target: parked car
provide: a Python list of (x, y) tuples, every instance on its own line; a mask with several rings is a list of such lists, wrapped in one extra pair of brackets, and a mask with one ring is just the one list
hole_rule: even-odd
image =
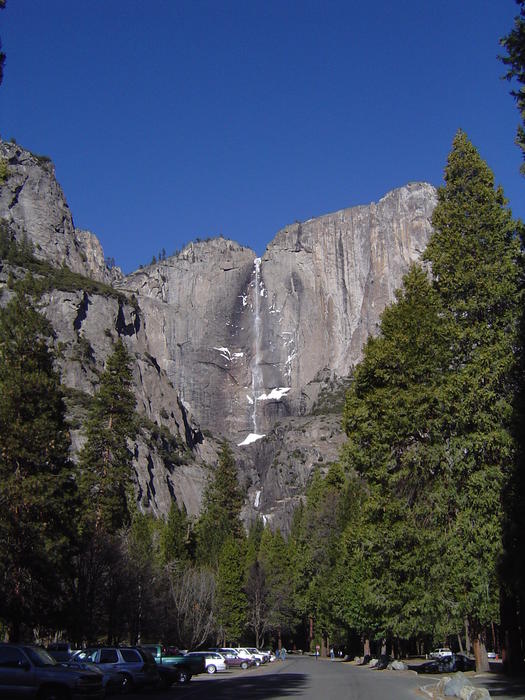
[(228, 668), (240, 668), (244, 670), (256, 664), (252, 658), (242, 656), (239, 651), (233, 648), (217, 648), (215, 650), (222, 654)]
[(107, 667), (106, 665), (97, 665), (94, 663), (89, 661), (71, 660), (61, 663), (65, 666), (78, 669), (87, 669), (99, 674), (102, 679), (102, 683), (106, 696), (112, 694), (119, 694), (123, 693), (125, 689), (123, 686), (123, 675), (115, 669)]
[(250, 647), (246, 647), (247, 651), (251, 653), (253, 655), (258, 656), (261, 660), (262, 663), (266, 663), (269, 662), (270, 658), (268, 653), (264, 651), (258, 650), (260, 649)]
[(441, 659), (452, 656), (452, 652), (451, 649), (447, 648), (438, 648), (431, 652), (429, 656), (433, 659)]
[(72, 661), (88, 661), (103, 667), (115, 670), (122, 675), (122, 691), (126, 693), (137, 687), (151, 687), (159, 684), (160, 678), (155, 661), (151, 654), (137, 647), (105, 647), (93, 647), (76, 652), (72, 657)]
[(73, 653), (69, 642), (59, 642), (50, 644), (45, 648), (51, 656), (58, 662), (64, 662), (68, 661), (71, 657)]
[(197, 652), (187, 652), (186, 657), (203, 656), (205, 660), (206, 673), (213, 674), (217, 672), (223, 672), (227, 670), (227, 667), (224, 656), (220, 653), (216, 651), (201, 651)]
[(464, 672), (466, 671), (475, 670), (476, 666), (475, 659), (472, 658), (463, 653), (458, 653), (454, 655), (455, 663), (455, 670)]
[(246, 658), (251, 659), (255, 664), (257, 666), (261, 665), (264, 661), (262, 655), (255, 653), (249, 652), (247, 648), (242, 648), (238, 647), (240, 648), (235, 648), (237, 652)]
[(157, 665), (161, 680), (162, 685), (169, 687), (175, 682), (184, 684), (189, 682), (193, 676), (205, 672), (205, 658), (196, 654), (191, 657), (187, 657), (186, 654), (173, 647), (165, 647), (159, 644), (152, 644), (150, 645), (142, 645), (143, 649), (152, 654), (152, 656)]
[(104, 696), (104, 691), (101, 674), (88, 669), (69, 668), (55, 661), (43, 648), (33, 645), (0, 643), (0, 697), (12, 700), (19, 697), (34, 698), (41, 700), (52, 700), (58, 698), (66, 698), (70, 700), (101, 700)]
[(417, 666), (409, 666), (410, 670), (415, 670), (419, 673), (450, 673), (460, 669), (456, 668), (456, 660), (454, 655), (450, 655), (442, 658), (429, 660)]

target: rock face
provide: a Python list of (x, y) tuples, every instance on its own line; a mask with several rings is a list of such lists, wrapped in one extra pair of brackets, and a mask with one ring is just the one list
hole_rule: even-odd
[(75, 272), (106, 283), (111, 283), (123, 275), (118, 268), (110, 270), (105, 264), (103, 251), (99, 241), (94, 234), (74, 228), (72, 216), (61, 188), (56, 180), (54, 167), (49, 158), (30, 153), (16, 144), (0, 141), (0, 158), (8, 167), (8, 176), (0, 188), (0, 216), (8, 222), (19, 238), (25, 236), (34, 243), (36, 257), (51, 261), (56, 265), (65, 265)]
[[(134, 377), (138, 411), (145, 418), (134, 448), (138, 498), (143, 507), (165, 515), (174, 496), (192, 515), (198, 512), (209, 465), (215, 464), (219, 440), (223, 435), (235, 443), (236, 459), (247, 495), (244, 511), (246, 521), (258, 515), (286, 530), (293, 507), (302, 496), (313, 468), (337, 459), (343, 439), (340, 427), (340, 404), (347, 377), (361, 357), (363, 342), (377, 331), (381, 312), (392, 300), (409, 265), (421, 256), (431, 232), (430, 217), (437, 200), (433, 186), (415, 182), (389, 193), (376, 204), (354, 207), (286, 227), (277, 234), (260, 260), (252, 250), (222, 238), (192, 243), (177, 255), (124, 277), (118, 268), (108, 269), (99, 241), (91, 232), (77, 230), (49, 159), (29, 153), (16, 144), (0, 142), (0, 161), (8, 172), (0, 183), (0, 214), (17, 239), (29, 238), (37, 256), (109, 285), (107, 293), (86, 291), (81, 284), (72, 292), (54, 291), (45, 298), (45, 311), (52, 322), (62, 349), (61, 368), (63, 381), (73, 398), (94, 394), (98, 374), (117, 336), (122, 337), (135, 360)], [(0, 287), (5, 287), (9, 270), (0, 262)], [(74, 431), (74, 448), (81, 446), (82, 434)]]
[(424, 249), (431, 231), (429, 219), (436, 202), (435, 189), (426, 183), (413, 183), (385, 195), (377, 204), (347, 209), (283, 229), (270, 244), (261, 260), (251, 251), (223, 238), (190, 245), (177, 256), (122, 279), (118, 287), (135, 293), (143, 305), (146, 298), (156, 301), (157, 312), (163, 315), (165, 332), (159, 339), (158, 358), (186, 402), (206, 427), (240, 442), (249, 434), (267, 433), (276, 420), (284, 416), (306, 414), (311, 407), (312, 383), (317, 383), (323, 374), (344, 378), (359, 360), (366, 337), (376, 332), (382, 309), (391, 302), (411, 262), (416, 261)]

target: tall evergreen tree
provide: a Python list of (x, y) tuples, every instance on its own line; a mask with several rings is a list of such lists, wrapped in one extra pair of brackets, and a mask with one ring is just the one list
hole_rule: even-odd
[(502, 517), (501, 496), (512, 472), (516, 456), (511, 427), (515, 388), (520, 300), (520, 254), (516, 223), (507, 207), (501, 188), (495, 188), (493, 174), (463, 132), (457, 132), (445, 172), (445, 186), (438, 192), (438, 203), (432, 218), (434, 231), (424, 256), (432, 265), (434, 285), (446, 309), (453, 360), (448, 375), (441, 433), (446, 450), (445, 459), (450, 464), (455, 483), (461, 486), (449, 504), (449, 514), (454, 516), (450, 531), (449, 563), (456, 575), (456, 590), (462, 590), (458, 605), (473, 628), (478, 667), (488, 666), (484, 651), (483, 629), (486, 625), (498, 619), (498, 594), (497, 565), (502, 552)]
[(242, 538), (243, 530), (240, 515), (243, 499), (239, 485), (236, 467), (233, 455), (227, 443), (223, 443), (219, 456), (217, 467), (205, 490), (201, 515), (196, 525), (196, 558), (198, 563), (205, 564), (217, 567), (222, 546), (229, 537)]
[(442, 376), (450, 364), (449, 344), (440, 301), (424, 271), (414, 266), (405, 277), (403, 287), (396, 294), (397, 302), (383, 312), (380, 336), (369, 340), (346, 401), (343, 424), (349, 438), (343, 453), (343, 462), (366, 479), (367, 490), (357, 489), (353, 496), (353, 516), (344, 535), (341, 560), (338, 564), (340, 580), (345, 565), (351, 571), (340, 584), (337, 605), (339, 612), (366, 641), (374, 631), (384, 637), (407, 637), (422, 631), (431, 632), (444, 609), (445, 588), (435, 580), (433, 568), (444, 541), (442, 515), (434, 500), (445, 478), (441, 462), (438, 418), (441, 406), (440, 395)]
[(220, 553), (216, 583), (216, 617), (219, 628), (219, 633), (225, 647), (227, 643), (237, 645), (240, 641), (247, 624), (247, 599), (243, 589), (244, 577), (245, 542), (238, 538), (228, 537), (223, 546)]
[(166, 565), (172, 562), (187, 562), (190, 558), (189, 554), (190, 540), (190, 524), (184, 504), (180, 510), (177, 503), (174, 499), (171, 504), (166, 522), (161, 521), (160, 528), (161, 529), (159, 547), (161, 564)]
[(67, 557), (71, 552), (71, 523), (75, 521), (74, 508), (75, 485), (69, 456), (70, 440), (58, 375), (54, 368), (54, 357), (48, 343), (53, 329), (38, 311), (28, 291), (31, 286), (26, 284), (25, 288), (19, 287), (5, 308), (0, 310), (0, 536), (0, 617), (10, 628), (10, 639), (17, 640), (22, 624), (31, 625), (49, 623), (61, 602), (62, 578)]
[(267, 627), (276, 633), (278, 648), (281, 648), (281, 643), (284, 634), (288, 633), (294, 626), (296, 621), (294, 608), (291, 565), (286, 544), (280, 530), (273, 533), (267, 526), (263, 533), (260, 546), (259, 561), (264, 573), (267, 589), (270, 614)]
[(124, 524), (129, 523), (128, 499), (132, 481), (132, 455), (128, 447), (128, 440), (133, 438), (136, 432), (134, 413), (136, 401), (132, 389), (131, 359), (121, 339), (119, 339), (107, 361), (105, 369), (100, 378), (100, 385), (92, 403), (86, 426), (86, 442), (80, 454), (81, 486), (84, 502), (84, 515), (85, 527), (106, 530), (114, 533)]
[(464, 617), (474, 633), (478, 667), (485, 665), (483, 632), (498, 616), (497, 562), (501, 552), (502, 522), (501, 495), (515, 458), (511, 426), (519, 299), (519, 250), (515, 224), (491, 172), (463, 132), (457, 132), (432, 220), (434, 231), (424, 256), (432, 269), (432, 288), (417, 269), (408, 274), (395, 305), (383, 313), (380, 338), (370, 340), (346, 403), (344, 424), (349, 437), (344, 459), (367, 478), (369, 493), (363, 508), (368, 553), (365, 574), (371, 576), (368, 610), (374, 611), (382, 633), (407, 637), (423, 631), (438, 639), (458, 630)]

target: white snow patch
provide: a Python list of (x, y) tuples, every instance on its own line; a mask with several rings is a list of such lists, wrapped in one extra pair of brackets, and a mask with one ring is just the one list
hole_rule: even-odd
[(244, 308), (248, 303), (248, 299), (247, 295), (241, 295), (242, 300), (242, 304)]
[(286, 361), (285, 360), (285, 365), (288, 364), (296, 357), (297, 353), (292, 353), (294, 354), (289, 355)]
[(250, 395), (246, 395), (247, 400), (250, 405), (253, 405), (253, 399)]
[(261, 401), (262, 400), (280, 400), (284, 396), (290, 391), (290, 387), (286, 387), (282, 388), (273, 388), (269, 394), (263, 394), (259, 396), (257, 400)]
[(263, 434), (249, 433), (245, 440), (240, 443), (238, 443), (238, 446), (245, 446), (250, 444), (266, 436)]
[(213, 349), (219, 352), (223, 358), (229, 362), (230, 360), (231, 362), (231, 354), (229, 348), (225, 347), (213, 347)]
[(245, 354), (242, 352), (237, 352), (231, 353), (230, 349), (226, 347), (213, 347), (213, 349), (219, 352), (223, 358), (229, 362), (236, 359), (242, 358)]
[(254, 503), (254, 507), (257, 508), (259, 507), (260, 501), (261, 490), (257, 490), (255, 496)]

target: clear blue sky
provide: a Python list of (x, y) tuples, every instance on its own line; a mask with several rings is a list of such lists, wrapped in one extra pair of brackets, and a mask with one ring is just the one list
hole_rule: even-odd
[(439, 184), (455, 130), (463, 128), (495, 173), (517, 217), (525, 218), (525, 179), (519, 175), (520, 154), (513, 141), (519, 117), (497, 56), (501, 51), (497, 40), (511, 29), (518, 7), (511, 0), (176, 0), (9, 0), (0, 15), (0, 34), (7, 57), (4, 82), (0, 89), (0, 135), (52, 158), (77, 226), (96, 232), (105, 250), (127, 273), (148, 262), (164, 248), (168, 255), (194, 238), (221, 234), (262, 252), (279, 227), (348, 206), (376, 201), (391, 189), (417, 179)]

